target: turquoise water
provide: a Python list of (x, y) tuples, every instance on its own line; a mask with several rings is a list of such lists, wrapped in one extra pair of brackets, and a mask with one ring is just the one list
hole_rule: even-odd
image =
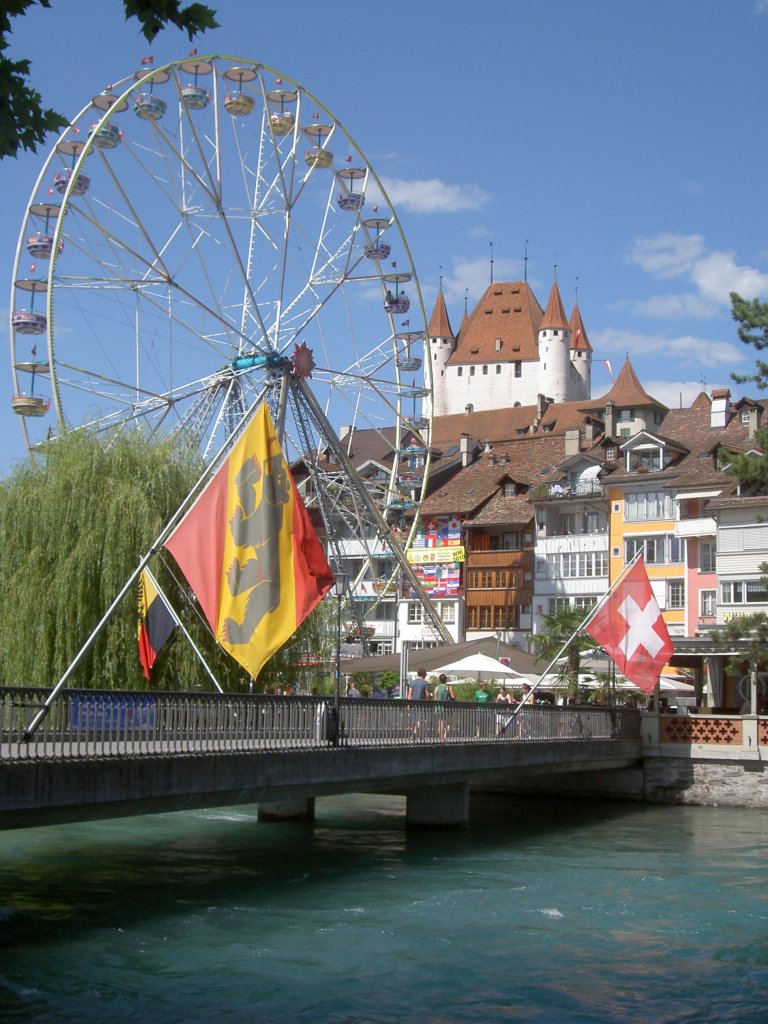
[(387, 797), (348, 797), (318, 801), (316, 826), (257, 823), (255, 806), (0, 833), (0, 1021), (44, 1024), (262, 1022), (365, 1024), (376, 1022), (585, 1022), (763, 1024), (768, 1020), (768, 816), (760, 811), (474, 798), (469, 833), (405, 833), (403, 800)]

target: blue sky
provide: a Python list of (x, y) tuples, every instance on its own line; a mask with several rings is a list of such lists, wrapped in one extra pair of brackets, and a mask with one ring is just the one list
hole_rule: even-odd
[[(617, 371), (628, 353), (647, 390), (670, 406), (688, 402), (700, 389), (729, 385), (731, 371), (750, 372), (755, 354), (739, 342), (729, 313), (729, 290), (768, 300), (765, 101), (768, 0), (486, 0), (484, 4), (430, 0), (376, 4), (283, 0), (280, 5), (211, 0), (222, 26), (190, 43), (182, 33), (169, 29), (149, 48), (116, 0), (55, 0), (52, 10), (34, 10), (14, 23), (11, 57), (33, 59), (31, 82), (47, 104), (73, 116), (96, 92), (132, 71), (150, 52), (158, 62), (184, 57), (191, 49), (262, 61), (307, 87), (341, 120), (383, 180), (403, 225), (429, 314), (441, 279), (454, 328), (459, 327), (466, 294), (471, 309), (489, 282), (491, 252), (496, 280), (521, 279), (527, 240), (529, 281), (544, 306), (555, 271), (568, 312), (576, 290), (594, 353), (593, 395), (604, 393), (611, 384), (603, 359)], [(0, 163), (5, 213), (0, 230), (0, 258), (9, 296), (18, 235), (43, 159), (43, 152)], [(0, 473), (24, 454), (20, 431), (10, 407), (11, 377), (6, 369), (5, 400), (0, 407)], [(7, 298), (2, 315), (2, 341), (8, 343)]]

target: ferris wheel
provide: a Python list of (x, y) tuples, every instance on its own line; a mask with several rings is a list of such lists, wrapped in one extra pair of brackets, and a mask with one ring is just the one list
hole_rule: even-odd
[[(12, 404), (31, 452), (73, 429), (110, 431), (130, 428), (184, 434), (210, 458), (261, 395), (273, 405), (287, 458), (302, 467), (305, 498), (321, 514), (337, 560), (352, 561), (359, 597), (386, 593), (397, 574), (410, 575), (403, 556), (427, 485), (431, 428), (431, 367), (424, 354), (426, 320), (420, 289), (402, 227), (374, 168), (339, 119), (302, 85), (258, 62), (238, 58), (194, 55), (157, 66), (147, 57), (136, 72), (106, 87), (84, 106), (49, 153), (30, 196), (17, 244), (11, 293)], [(395, 546), (383, 535), (400, 530)]]

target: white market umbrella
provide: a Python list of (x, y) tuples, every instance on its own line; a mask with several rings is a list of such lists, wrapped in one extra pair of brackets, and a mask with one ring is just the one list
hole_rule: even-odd
[(528, 682), (529, 678), (490, 656), (480, 653), (475, 653), (457, 661), (443, 666), (433, 671), (449, 675), (490, 679), (513, 678)]

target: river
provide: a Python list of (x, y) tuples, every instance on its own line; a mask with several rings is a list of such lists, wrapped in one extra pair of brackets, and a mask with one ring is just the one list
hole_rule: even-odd
[(402, 798), (359, 796), (318, 800), (316, 824), (259, 823), (253, 806), (79, 824), (0, 833), (0, 1019), (6, 1024), (145, 1024), (368, 1024), (520, 1021), (553, 1024), (659, 1024), (663, 1022), (764, 1024), (768, 1016), (768, 814), (754, 810), (475, 797), (468, 832), (405, 832)]

